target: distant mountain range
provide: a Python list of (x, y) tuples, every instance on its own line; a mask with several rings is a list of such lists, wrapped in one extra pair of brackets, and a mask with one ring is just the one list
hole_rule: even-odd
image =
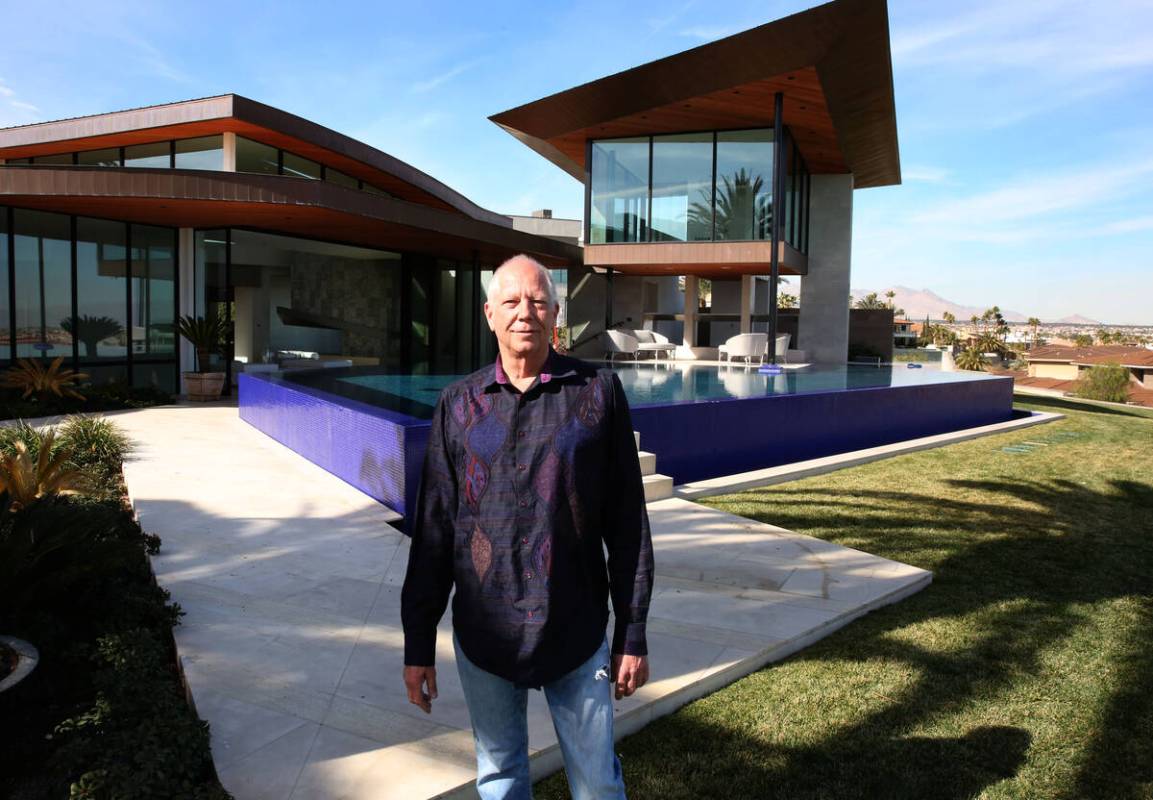
[[(896, 308), (904, 309), (908, 318), (914, 320), (921, 320), (927, 317), (934, 320), (941, 320), (945, 311), (952, 313), (958, 321), (967, 321), (974, 315), (981, 316), (987, 307), (966, 306), (952, 302), (927, 289), (918, 290), (894, 285), (891, 289), (895, 294), (893, 301)], [(1046, 322), (1080, 325), (1098, 325), (1103, 323), (1080, 315), (1074, 315), (1057, 320), (1042, 320)], [(1014, 310), (1001, 308), (1001, 312), (1006, 321), (1023, 323), (1028, 321), (1028, 316)], [(854, 289), (851, 293), (855, 301), (864, 297), (871, 291)], [(885, 295), (889, 288), (875, 292), (880, 300), (887, 302)]]

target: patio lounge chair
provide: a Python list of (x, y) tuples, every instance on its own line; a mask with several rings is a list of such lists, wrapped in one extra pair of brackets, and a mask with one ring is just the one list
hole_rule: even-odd
[(635, 359), (639, 348), (639, 343), (636, 337), (624, 331), (615, 329), (610, 329), (603, 332), (602, 336), (604, 344), (606, 358), (611, 361), (619, 354), (628, 355)]
[(731, 362), (732, 358), (744, 358), (747, 364), (756, 358), (762, 364), (767, 351), (767, 334), (762, 332), (736, 334), (718, 348), (718, 359)]
[(632, 332), (638, 343), (638, 353), (652, 353), (655, 359), (663, 355), (670, 359), (674, 357), (676, 349), (676, 345), (670, 342), (668, 338), (654, 331), (648, 330), (637, 330)]
[(774, 350), (776, 363), (788, 363), (787, 356), (791, 334), (786, 333), (777, 336), (775, 340), (775, 348)]

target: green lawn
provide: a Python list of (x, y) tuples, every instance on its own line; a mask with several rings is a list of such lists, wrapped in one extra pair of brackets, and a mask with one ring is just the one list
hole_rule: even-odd
[[(869, 615), (790, 659), (760, 671), (647, 727), (619, 745), (630, 798), (1153, 798), (1153, 413), (1018, 396), (1018, 406), (1065, 413), (1066, 419), (1043, 426), (917, 453), (801, 481), (710, 500), (717, 508), (932, 570), (935, 582), (916, 596)], [(538, 798), (568, 797), (562, 775), (538, 785)]]

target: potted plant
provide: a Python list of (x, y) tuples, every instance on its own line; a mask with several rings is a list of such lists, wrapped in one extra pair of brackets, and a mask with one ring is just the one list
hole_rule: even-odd
[(194, 401), (206, 401), (218, 399), (221, 395), (225, 379), (225, 373), (207, 371), (211, 355), (220, 352), (224, 331), (224, 322), (217, 316), (204, 317), (185, 315), (178, 320), (178, 331), (192, 346), (195, 352), (196, 369), (192, 372), (183, 372), (187, 398)]

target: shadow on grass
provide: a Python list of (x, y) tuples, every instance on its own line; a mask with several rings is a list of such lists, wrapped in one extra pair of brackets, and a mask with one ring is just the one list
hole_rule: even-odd
[(1146, 409), (1139, 407), (1129, 408), (1119, 405), (1115, 406), (1101, 405), (1089, 401), (1079, 402), (1075, 400), (1028, 394), (1014, 394), (1014, 406), (1026, 405), (1057, 413), (1070, 411), (1082, 413), (1116, 415), (1149, 419), (1153, 419), (1153, 409)]
[[(1066, 776), (1053, 782), (1015, 787), (1015, 797), (1137, 797), (1147, 790), (1153, 754), (1153, 611), (1148, 600), (1153, 563), (1153, 486), (1115, 480), (1099, 491), (1072, 481), (1005, 480), (944, 481), (959, 494), (948, 500), (915, 493), (792, 489), (765, 490), (733, 500), (732, 510), (793, 530), (838, 527), (840, 514), (855, 547), (934, 570), (934, 584), (919, 595), (871, 615), (791, 659), (793, 681), (811, 667), (815, 675), (841, 674), (842, 664), (906, 664), (916, 676), (904, 688), (884, 697), (883, 707), (863, 715), (810, 696), (775, 711), (812, 743), (791, 745), (799, 736), (773, 731), (763, 703), (774, 680), (773, 667), (654, 724), (622, 743), (622, 758), (632, 798), (724, 797), (729, 798), (972, 797), (997, 781), (1015, 776), (1028, 758), (1062, 760), (1039, 768)], [(1030, 681), (1049, 667), (1043, 658), (1086, 625), (1085, 608), (1104, 601), (1134, 601), (1123, 629), (1112, 632), (1119, 659), (1110, 665), (1107, 698), (1091, 693), (1071, 701), (1100, 707), (1092, 723), (1059, 734), (1082, 766), (1070, 779), (1065, 755), (1029, 752), (1035, 731), (1064, 723), (1055, 719), (1006, 719), (992, 705), (1013, 696), (1018, 681)], [(944, 650), (937, 639), (897, 631), (924, 624), (955, 626), (966, 635), (961, 650), (950, 636)], [(957, 725), (956, 735), (944, 738), (911, 737), (918, 728)], [(542, 797), (565, 796), (559, 780), (545, 784)], [(795, 715), (812, 714), (808, 729)], [(916, 509), (933, 509), (930, 520)]]

